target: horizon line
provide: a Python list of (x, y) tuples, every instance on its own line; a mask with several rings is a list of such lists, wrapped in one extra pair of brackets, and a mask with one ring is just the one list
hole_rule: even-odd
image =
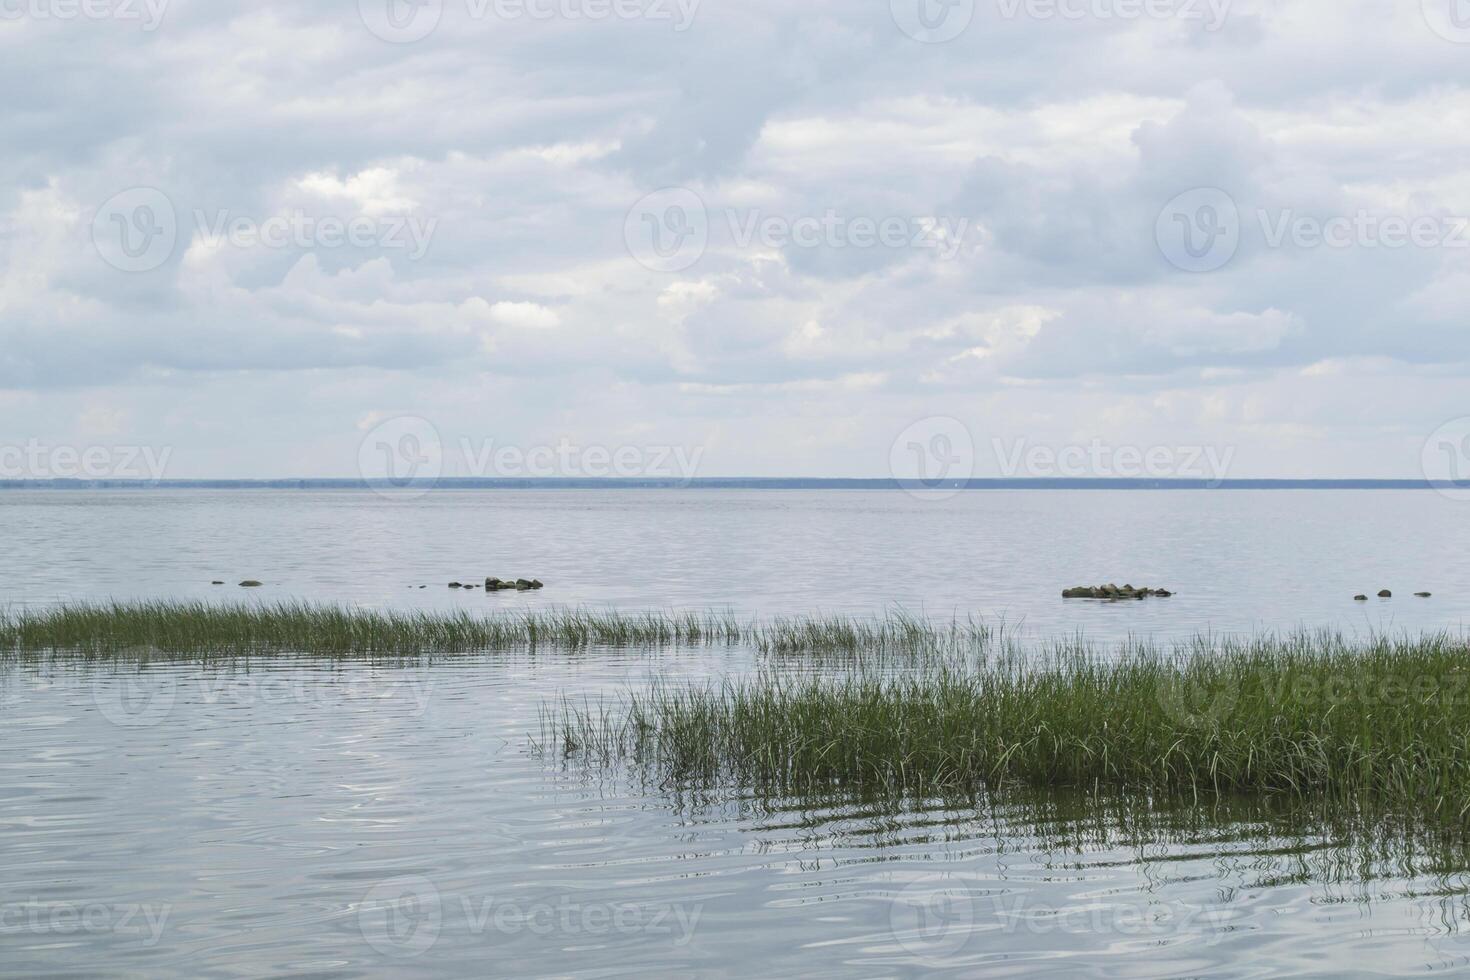
[(829, 477), (711, 477), (684, 479), (673, 477), (443, 477), (422, 481), (354, 478), (286, 478), (114, 479), (55, 478), (51, 479), (0, 479), (0, 490), (90, 490), (243, 489), (360, 490), (391, 492), (431, 492), (437, 490), (502, 490), (651, 489), (850, 490), (925, 492), (964, 492), (988, 490), (1125, 490), (1304, 489), (1365, 489), (1470, 490), (1470, 481), (1380, 478), (1308, 478), (1274, 477), (1232, 479), (1120, 477), (974, 478), (959, 480)]

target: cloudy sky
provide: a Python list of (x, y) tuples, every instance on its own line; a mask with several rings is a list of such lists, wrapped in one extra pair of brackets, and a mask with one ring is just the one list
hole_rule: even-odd
[(937, 461), (948, 474), (1419, 477), (1427, 459), (1470, 462), (1470, 192), (1470, 5), (1456, 0), (356, 0), (0, 0), (0, 448), (0, 476), (131, 475), (140, 458), (166, 459), (166, 477), (349, 476), (408, 457), (450, 475), (594, 475), (696, 468), (696, 475), (880, 476)]

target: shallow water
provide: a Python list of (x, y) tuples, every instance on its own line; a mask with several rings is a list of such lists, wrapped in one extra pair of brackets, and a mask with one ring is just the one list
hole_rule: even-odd
[[(307, 599), (386, 607), (499, 609), (543, 605), (736, 611), (743, 614), (877, 613), (897, 607), (938, 617), (979, 615), (1047, 635), (1081, 632), (1098, 641), (1132, 633), (1157, 636), (1329, 627), (1358, 631), (1462, 627), (1470, 618), (1470, 505), (1429, 491), (1139, 491), (973, 492), (931, 499), (899, 492), (727, 491), (470, 491), (401, 496), (358, 491), (0, 491), (0, 605), (116, 598)], [(1061, 600), (1064, 587), (1109, 582), (1173, 589), (1172, 599), (1116, 604)], [(549, 587), (538, 593), (462, 593), (445, 588), (451, 580), (478, 581), (487, 576), (541, 578)], [(236, 582), (261, 579), (267, 587), (246, 592)], [(1383, 587), (1396, 593), (1392, 601), (1375, 598)]]
[(1470, 919), (1460, 861), (1425, 869), (1391, 843), (1374, 856), (1320, 833), (1291, 834), (1260, 820), (1205, 816), (1195, 827), (1127, 836), (1088, 818), (997, 799), (981, 805), (915, 804), (896, 814), (869, 805), (758, 799), (730, 786), (715, 799), (694, 801), (623, 775), (594, 776), (574, 761), (541, 758), (532, 748), (543, 694), (602, 699), (656, 674), (674, 680), (750, 669), (752, 656), (725, 649), (487, 657), (400, 666), (274, 662), (228, 667), (7, 666), (0, 681), (0, 972), (8, 976), (340, 976), (953, 975), (1145, 977), (1390, 974), (1462, 971), (1470, 964)]
[[(751, 671), (760, 661), (751, 650), (709, 649), (546, 651), (383, 665), (280, 660), (231, 665), (154, 664), (143, 669), (37, 661), (0, 667), (0, 976), (385, 976), (910, 975), (1119, 977), (1452, 974), (1470, 972), (1469, 860), (1427, 854), (1391, 837), (1368, 849), (1321, 828), (1235, 812), (1184, 815), (1184, 827), (1122, 831), (1070, 808), (1014, 799), (915, 803), (896, 813), (861, 803), (762, 799), (734, 785), (698, 800), (534, 751), (543, 706), (560, 698), (609, 703), (650, 679), (697, 681)], [(451, 493), (393, 500), (373, 493), (0, 493), (0, 602), (16, 607), (108, 598), (315, 599), (377, 607), (484, 608), (568, 605), (736, 610), (751, 615), (891, 609), (1003, 618), (1044, 636), (1079, 630), (1094, 639), (1293, 629), (1459, 629), (1470, 611), (1456, 586), (1470, 575), (1470, 527), (1457, 504), (1430, 493), (975, 493), (937, 502), (895, 493)], [(1177, 588), (1175, 599), (1111, 605), (1060, 601), (1062, 586), (1110, 580)], [(488, 574), (541, 576), (545, 592), (493, 596), (449, 592), (444, 582)], [(1350, 596), (1385, 586), (1400, 597), (1356, 605)], [(207, 583), (248, 577), (268, 583), (257, 593)]]

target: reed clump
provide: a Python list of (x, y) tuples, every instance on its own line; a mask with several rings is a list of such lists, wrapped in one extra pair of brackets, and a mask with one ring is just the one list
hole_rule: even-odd
[(897, 658), (941, 654), (983, 656), (1004, 634), (1004, 627), (973, 621), (930, 622), (898, 611), (877, 619), (823, 616), (747, 621), (719, 612), (630, 612), (568, 608), (518, 612), (386, 611), (301, 602), (220, 604), (182, 601), (88, 603), (0, 612), (0, 658), (45, 653), (75, 658), (106, 659), (133, 658), (148, 653), (189, 655), (285, 653), (354, 656), (460, 653), (536, 648), (567, 649), (679, 645), (744, 645), (765, 654), (844, 658), (859, 655)]
[(797, 675), (767, 666), (753, 676), (693, 687), (657, 686), (609, 705), (557, 705), (545, 713), (540, 743), (592, 765), (631, 763), (669, 785), (741, 784), (766, 794), (822, 793), (834, 789), (922, 796), (1017, 786), (1139, 791), (1184, 800), (1242, 794), (1400, 807), (1463, 821), (1470, 818), (1470, 657), (1464, 639), (1449, 634), (1357, 640), (1321, 633), (1238, 641), (1201, 639), (1167, 651), (1136, 642), (1101, 652), (1076, 642), (1024, 657), (1011, 652), (983, 659), (942, 655), (914, 668)]
[(626, 613), (573, 610), (478, 615), (467, 612), (396, 612), (304, 603), (218, 605), (199, 602), (167, 601), (78, 605), (0, 613), (0, 656), (20, 657), (43, 652), (70, 657), (104, 659), (135, 657), (143, 651), (204, 657), (214, 654), (263, 654), (278, 653), (356, 656), (478, 652), (542, 646), (573, 649), (595, 646), (732, 643), (745, 638), (752, 628), (718, 614)]

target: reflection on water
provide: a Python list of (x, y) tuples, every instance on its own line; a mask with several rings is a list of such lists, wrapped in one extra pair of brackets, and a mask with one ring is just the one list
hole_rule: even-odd
[(639, 784), (631, 773), (595, 773), (573, 760), (542, 759), (530, 744), (544, 701), (561, 696), (591, 705), (656, 676), (675, 683), (753, 669), (748, 651), (707, 649), (484, 656), (437, 664), (153, 664), (143, 669), (37, 662), (0, 668), (0, 973), (182, 976), (716, 975), (1263, 976), (1465, 971), (1469, 856), (1462, 842), (1400, 819), (1282, 811), (1248, 801), (1165, 808), (1146, 800), (1049, 794), (895, 804), (849, 799), (762, 799), (736, 786), (703, 791)]

